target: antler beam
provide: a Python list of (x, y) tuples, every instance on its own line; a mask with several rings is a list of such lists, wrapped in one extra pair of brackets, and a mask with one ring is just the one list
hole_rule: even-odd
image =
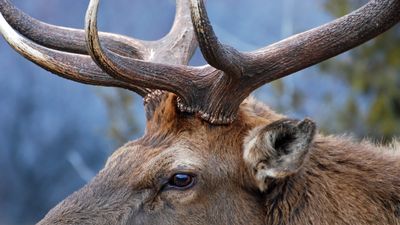
[[(22, 35), (28, 38), (38, 44), (49, 48), (66, 52), (84, 54), (88, 55), (86, 47), (84, 30), (75, 29), (51, 25), (35, 19), (24, 13), (9, 2), (9, 0), (0, 0), (0, 10), (2, 14), (11, 27), (12, 27)], [(102, 42), (107, 48), (116, 53), (124, 56), (141, 58), (145, 48), (140, 41), (120, 35), (105, 33), (100, 34)]]
[(203, 0), (191, 0), (192, 18), (201, 50), (208, 63), (216, 68), (224, 71), (229, 75), (232, 73), (251, 78), (249, 83), (254, 89), (264, 84), (288, 75), (337, 55), (361, 44), (377, 36), (395, 25), (400, 19), (400, 1), (396, 0), (372, 0), (358, 10), (317, 28), (295, 35), (284, 40), (261, 49), (251, 52), (243, 53), (229, 46), (220, 43), (217, 38), (208, 19)]
[(29, 60), (49, 71), (65, 78), (87, 84), (106, 86), (113, 86), (128, 89), (134, 91), (143, 96), (149, 92), (143, 88), (117, 80), (105, 73), (99, 68), (93, 62), (89, 56), (63, 52), (41, 46), (18, 34), (6, 21), (2, 14), (0, 14), (0, 31), (6, 40), (16, 51)]

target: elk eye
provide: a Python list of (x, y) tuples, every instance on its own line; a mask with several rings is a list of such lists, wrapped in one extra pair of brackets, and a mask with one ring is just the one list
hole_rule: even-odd
[(195, 177), (193, 175), (189, 174), (181, 173), (177, 173), (171, 177), (168, 183), (168, 187), (169, 186), (172, 188), (182, 189), (181, 190), (187, 189), (193, 186), (195, 181)]

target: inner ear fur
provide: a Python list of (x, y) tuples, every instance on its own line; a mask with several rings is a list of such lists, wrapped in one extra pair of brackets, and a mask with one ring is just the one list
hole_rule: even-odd
[(278, 179), (286, 177), (296, 173), (307, 159), (316, 131), (316, 126), (314, 122), (308, 119), (301, 120), (282, 119), (263, 127), (258, 127), (251, 131), (244, 143), (244, 159), (247, 165), (252, 172), (256, 181), (257, 185), (262, 191), (265, 190), (265, 180), (268, 178)]

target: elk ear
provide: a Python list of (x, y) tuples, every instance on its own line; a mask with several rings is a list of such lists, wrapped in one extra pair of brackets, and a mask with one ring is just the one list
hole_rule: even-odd
[(311, 144), (315, 135), (316, 126), (314, 122), (308, 119), (302, 120), (303, 121), (285, 119), (284, 120), (280, 120), (261, 128), (255, 128), (246, 139), (244, 143), (244, 159), (246, 163), (250, 168), (255, 178), (257, 185), (261, 191), (264, 191), (266, 187), (265, 182), (267, 178), (277, 179), (289, 176), (297, 172), (301, 167), (307, 158)]

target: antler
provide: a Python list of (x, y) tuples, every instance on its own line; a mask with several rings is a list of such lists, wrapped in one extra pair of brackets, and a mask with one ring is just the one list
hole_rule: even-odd
[[(115, 78), (109, 75), (96, 65), (89, 55), (86, 45), (84, 30), (74, 29), (47, 24), (37, 20), (25, 14), (14, 6), (7, 0), (0, 0), (0, 31), (9, 44), (18, 52), (29, 60), (48, 70), (65, 78), (84, 83), (103, 86), (113, 86), (125, 88), (134, 91), (143, 96), (149, 94), (152, 90), (139, 84), (127, 82), (124, 80)], [(118, 56), (153, 61), (162, 61), (171, 64), (187, 64), (191, 57), (197, 45), (190, 20), (189, 3), (183, 0), (177, 0), (177, 11), (175, 20), (170, 33), (159, 41), (143, 41), (130, 38), (120, 35), (105, 33), (100, 33), (100, 38), (105, 47)], [(155, 90), (159, 87), (156, 85), (151, 85)], [(15, 28), (19, 33), (14, 30)]]
[[(190, 0), (191, 20), (189, 14), (189, 0), (177, 0), (177, 12), (174, 24), (169, 34), (161, 40), (154, 42), (141, 41), (113, 34), (98, 33), (96, 20), (99, 0), (91, 0), (87, 11), (85, 27), (86, 33), (83, 31), (49, 25), (29, 17), (10, 5), (7, 0), (0, 0), (0, 31), (8, 42), (22, 55), (46, 69), (65, 77), (76, 81), (98, 85), (123, 87), (137, 92), (143, 96), (157, 89), (166, 90), (178, 94), (178, 106), (181, 111), (199, 114), (203, 119), (215, 124), (227, 124), (234, 120), (241, 102), (254, 90), (264, 84), (285, 76), (334, 56), (365, 42), (395, 25), (400, 19), (400, 0), (372, 0), (363, 7), (354, 12), (327, 24), (284, 40), (253, 52), (240, 52), (229, 46), (220, 43), (213, 30), (209, 20), (202, 0)], [(202, 53), (209, 64), (201, 67), (192, 67), (186, 66), (196, 46), (193, 33), (196, 34)], [(25, 38), (13, 30), (6, 20), (22, 34), (28, 38)]]
[[(11, 27), (12, 27), (21, 34), (36, 43), (43, 46), (53, 49), (72, 53), (76, 53), (88, 55), (86, 47), (85, 36), (84, 30), (75, 29), (51, 25), (35, 19), (24, 13), (9, 2), (9, 0), (0, 0), (0, 10), (2, 14)], [(101, 37), (103, 44), (112, 51), (122, 55), (130, 57), (134, 56), (140, 58), (142, 57), (143, 51), (145, 48), (140, 41), (130, 38), (124, 36), (107, 33), (101, 33)]]
[[(371, 39), (387, 30), (400, 21), (400, 0), (371, 0), (361, 8), (347, 15), (314, 29), (293, 36), (274, 44), (252, 52), (240, 52), (230, 46), (220, 43), (214, 32), (207, 15), (203, 0), (190, 0), (192, 19), (199, 45), (204, 57), (209, 64), (223, 72), (222, 76), (229, 77), (231, 86), (227, 88), (223, 87), (225, 95), (223, 100), (217, 99), (225, 104), (230, 104), (230, 108), (237, 109), (242, 101), (254, 90), (265, 84), (288, 75), (342, 53)], [(222, 116), (227, 117), (233, 117), (232, 111), (222, 110)], [(209, 111), (217, 112), (219, 108)]]
[[(176, 93), (181, 96), (185, 96), (188, 95), (188, 87), (192, 86), (192, 80), (196, 79), (199, 70), (193, 68), (176, 65), (172, 65), (162, 64), (151, 61), (146, 61), (138, 59), (130, 58), (119, 55), (103, 47), (100, 41), (97, 26), (97, 15), (99, 3), (99, 0), (91, 0), (87, 11), (85, 27), (86, 33), (86, 40), (89, 53), (99, 67), (116, 79), (125, 80), (131, 83), (136, 83), (148, 88), (166, 90)], [(163, 55), (163, 59), (171, 57)]]

